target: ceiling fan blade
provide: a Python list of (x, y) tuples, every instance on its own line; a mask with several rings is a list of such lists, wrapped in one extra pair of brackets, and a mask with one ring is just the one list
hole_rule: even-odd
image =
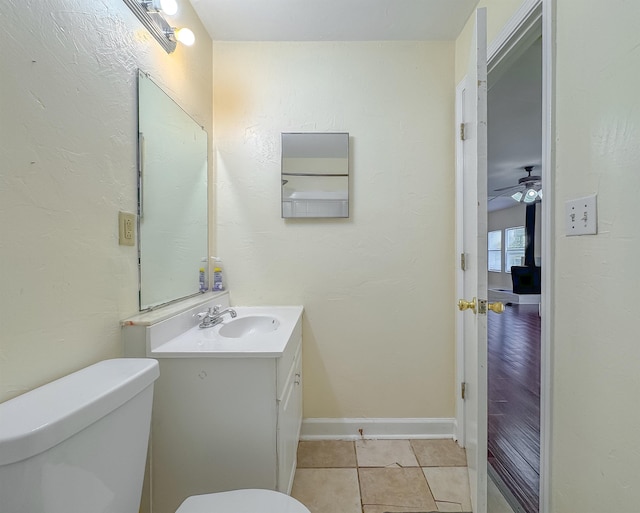
[(532, 176), (531, 173), (534, 166), (525, 166), (524, 168), (528, 175), (528, 176), (520, 178), (516, 184), (510, 186), (494, 189), (493, 192), (500, 192), (499, 196), (505, 195), (507, 193), (503, 191), (512, 191), (516, 189), (520, 189), (523, 191), (531, 187), (538, 188), (541, 186), (541, 176)]

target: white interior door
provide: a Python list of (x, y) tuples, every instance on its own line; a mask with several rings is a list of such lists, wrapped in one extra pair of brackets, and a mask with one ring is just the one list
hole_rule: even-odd
[(474, 513), (486, 513), (487, 489), (487, 318), (486, 309), (487, 287), (487, 76), (486, 8), (476, 10), (476, 20), (465, 87), (462, 93), (462, 104), (464, 128), (462, 174), (462, 187), (463, 251), (465, 255), (465, 269), (462, 274), (463, 290), (462, 307), (469, 307), (459, 313), (463, 318), (464, 379), (465, 383), (464, 416), (464, 441), (467, 457), (472, 504)]

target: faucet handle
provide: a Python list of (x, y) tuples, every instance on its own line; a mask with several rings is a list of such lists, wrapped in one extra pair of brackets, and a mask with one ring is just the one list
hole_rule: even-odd
[(193, 317), (196, 317), (201, 321), (206, 317), (210, 315), (210, 312), (208, 311), (204, 312), (202, 312), (194, 314)]
[(220, 310), (222, 307), (222, 305), (216, 305), (209, 308), (209, 314), (212, 315), (218, 314)]

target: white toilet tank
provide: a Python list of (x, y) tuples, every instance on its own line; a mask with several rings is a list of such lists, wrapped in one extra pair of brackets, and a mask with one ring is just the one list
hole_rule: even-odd
[(137, 513), (139, 508), (149, 435), (154, 380), (159, 376), (157, 360), (127, 358), (103, 361), (0, 404), (0, 512), (5, 513)]

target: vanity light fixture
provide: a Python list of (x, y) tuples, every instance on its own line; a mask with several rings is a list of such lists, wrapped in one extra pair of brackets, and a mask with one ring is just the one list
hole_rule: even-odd
[(173, 38), (177, 41), (187, 46), (192, 46), (195, 41), (195, 36), (193, 32), (189, 29), (185, 27), (179, 29), (177, 28), (173, 28), (171, 34), (168, 34), (168, 37)]
[(171, 16), (177, 13), (178, 8), (176, 0), (123, 0), (150, 33), (168, 53), (172, 53), (175, 49), (178, 41), (190, 47), (195, 41), (195, 37), (192, 31), (186, 28), (177, 29), (169, 24), (163, 15)]
[(168, 16), (172, 16), (176, 14), (178, 10), (178, 5), (176, 0), (141, 0), (141, 4), (144, 6), (147, 11), (152, 12), (161, 12)]

